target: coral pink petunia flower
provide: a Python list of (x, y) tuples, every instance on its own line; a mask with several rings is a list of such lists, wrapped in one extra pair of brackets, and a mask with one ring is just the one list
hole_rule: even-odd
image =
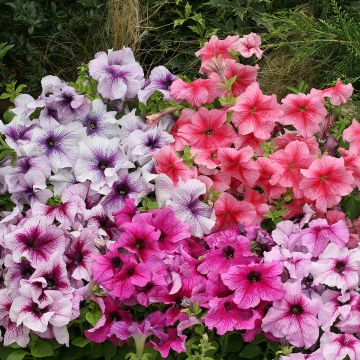
[(248, 188), (245, 192), (244, 201), (250, 202), (255, 208), (256, 212), (256, 216), (253, 222), (255, 224), (260, 224), (260, 222), (264, 219), (264, 215), (270, 210), (271, 206), (267, 204), (266, 198), (264, 194), (261, 194), (255, 190)]
[(184, 164), (182, 159), (176, 156), (175, 152), (169, 145), (163, 147), (151, 154), (156, 159), (156, 164), (155, 166), (157, 173), (162, 173), (167, 175), (174, 183), (176, 185), (180, 177), (184, 180), (190, 179), (193, 175), (193, 171)]
[(313, 159), (313, 156), (311, 156), (307, 145), (303, 142), (299, 141), (292, 141), (283, 149), (281, 149), (273, 153), (270, 157), (273, 161), (273, 166), (281, 169), (280, 173), (275, 173), (270, 181), (271, 184), (278, 184), (284, 187), (289, 187), (293, 189), (295, 197), (300, 198), (302, 197), (302, 193), (299, 188), (299, 184), (303, 177), (303, 176), (300, 172), (301, 169), (307, 169), (310, 165)]
[(210, 79), (197, 79), (189, 83), (184, 82), (183, 80), (178, 78), (178, 79), (174, 81), (170, 87), (170, 93), (172, 98), (176, 100), (183, 100), (187, 101), (190, 105), (198, 107), (202, 106), (204, 104), (213, 102), (217, 98), (224, 95), (226, 89), (222, 89), (219, 87), (219, 83), (214, 80)]
[(351, 171), (352, 171), (352, 175), (354, 179), (354, 186), (357, 186), (360, 190), (360, 154), (356, 154), (352, 153), (349, 151), (342, 148), (338, 148), (338, 152), (340, 153), (344, 160), (346, 170)]
[(315, 160), (313, 162), (309, 168), (300, 170), (301, 174), (305, 177), (301, 181), (299, 187), (303, 192), (305, 197), (316, 202), (316, 206), (319, 210), (323, 211), (339, 203), (342, 196), (348, 195), (353, 189), (354, 180), (350, 171), (346, 171), (344, 163), (344, 159), (328, 156), (324, 156), (323, 158)]
[(305, 138), (301, 136), (299, 136), (294, 133), (286, 133), (278, 136), (273, 139), (272, 140), (272, 144), (278, 148), (276, 149), (285, 149), (286, 146), (290, 143), (294, 141), (298, 141), (302, 142), (306, 144), (309, 150), (310, 154), (314, 155), (318, 155), (321, 154), (320, 148), (318, 143), (315, 137), (309, 138)]
[(237, 265), (232, 267), (225, 273), (221, 274), (221, 278), (226, 286), (231, 290), (235, 291), (234, 301), (240, 308), (247, 309), (257, 306), (261, 300), (268, 301), (280, 300), (283, 296), (282, 283), (280, 277), (283, 270), (283, 266), (281, 262), (273, 262), (271, 263), (261, 264)]
[(360, 155), (360, 124), (357, 120), (353, 119), (352, 123), (348, 128), (344, 130), (343, 135), (343, 139), (347, 141), (350, 145), (349, 149), (351, 153)]
[(171, 146), (175, 147), (175, 151), (182, 151), (187, 143), (186, 139), (182, 136), (185, 134), (181, 133), (178, 132), (179, 128), (180, 128), (186, 124), (190, 123), (195, 111), (190, 109), (184, 108), (181, 112), (179, 117), (175, 122), (171, 129), (170, 133), (173, 137), (175, 141)]
[(243, 57), (248, 58), (255, 54), (255, 56), (259, 59), (261, 59), (263, 52), (260, 48), (261, 43), (261, 39), (260, 36), (255, 33), (252, 33), (245, 35), (237, 41), (236, 46), (236, 48), (240, 53)]
[(262, 93), (258, 83), (254, 82), (249, 86), (246, 89), (236, 101), (236, 105), (229, 109), (235, 112), (233, 115), (233, 122), (238, 129), (240, 135), (246, 135), (252, 133), (258, 138), (265, 140), (269, 138), (275, 126), (275, 122), (279, 119), (282, 114), (280, 107), (276, 99), (276, 95), (267, 96)]
[(231, 125), (226, 123), (226, 111), (214, 109), (212, 111), (202, 107), (198, 109), (191, 118), (191, 122), (179, 128), (178, 131), (187, 142), (186, 144), (198, 149), (216, 149), (220, 147), (228, 147), (236, 140), (236, 134)]
[(327, 97), (329, 97), (331, 105), (338, 106), (347, 102), (347, 101), (351, 96), (353, 92), (354, 89), (351, 83), (347, 84), (343, 84), (341, 80), (339, 79), (338, 79), (335, 85), (329, 88), (322, 90), (322, 96)]
[(284, 113), (280, 120), (283, 125), (293, 125), (301, 136), (310, 137), (317, 133), (320, 129), (319, 124), (324, 121), (327, 114), (327, 111), (325, 107), (323, 98), (314, 94), (306, 94), (300, 93), (298, 94), (288, 94), (282, 101), (282, 105), (281, 107)]
[(233, 177), (239, 180), (246, 185), (250, 187), (254, 185), (256, 181), (259, 177), (259, 172), (255, 162), (251, 159), (253, 155), (253, 149), (249, 146), (248, 146), (240, 150), (236, 150), (232, 148), (221, 148), (218, 150), (218, 154), (221, 165), (221, 169), (222, 173), (229, 177)]
[(236, 330), (253, 329), (256, 319), (260, 319), (260, 314), (252, 309), (240, 309), (233, 301), (234, 296), (233, 295), (223, 298), (214, 298), (209, 301), (210, 309), (204, 317), (204, 323), (210, 330), (216, 328), (217, 334), (222, 335), (230, 331)]
[(309, 348), (317, 341), (319, 334), (319, 321), (316, 317), (321, 307), (321, 302), (317, 299), (310, 299), (302, 294), (300, 280), (299, 282), (283, 284), (283, 286), (286, 291), (283, 297), (280, 301), (275, 301), (263, 319), (262, 326), (263, 331), (269, 332), (276, 337), (281, 338), (286, 338), (293, 346)]
[(216, 229), (237, 228), (237, 224), (240, 223), (246, 225), (252, 224), (255, 218), (256, 214), (256, 210), (254, 206), (249, 202), (245, 201), (240, 201), (235, 198), (231, 195), (226, 193), (222, 193), (219, 197), (214, 206), (215, 210), (216, 220)]

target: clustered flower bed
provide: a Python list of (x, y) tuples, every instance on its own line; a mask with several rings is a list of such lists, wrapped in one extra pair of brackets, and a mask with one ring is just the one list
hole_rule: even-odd
[(312, 89), (307, 95), (296, 90), (278, 102), (276, 95), (264, 95), (256, 79), (260, 67), (254, 64), (262, 55), (259, 37), (253, 33), (242, 37), (232, 35), (221, 41), (215, 35), (195, 54), (201, 59), (200, 78), (191, 81), (184, 76), (177, 77), (162, 66), (155, 67), (147, 80), (129, 48), (98, 53), (74, 83), (67, 84), (52, 75), (42, 79), (42, 92), (37, 99), (25, 94), (18, 95), (5, 124), (1, 123), (0, 190), (8, 209), (1, 212), (0, 239), (1, 287), (0, 291), (1, 359), (16, 360), (35, 358), (174, 359), (330, 359), (360, 359), (359, 231), (360, 123), (350, 118), (344, 105), (353, 93), (352, 85), (337, 81), (335, 85), (323, 90)]

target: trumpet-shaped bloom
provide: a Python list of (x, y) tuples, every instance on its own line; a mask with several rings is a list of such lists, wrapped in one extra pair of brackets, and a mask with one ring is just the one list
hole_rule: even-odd
[(283, 296), (282, 284), (281, 282), (280, 275), (283, 270), (283, 265), (279, 262), (272, 262), (274, 263), (261, 264), (237, 265), (232, 267), (225, 273), (221, 274), (221, 277), (225, 285), (230, 289), (235, 291), (234, 302), (241, 308), (248, 309), (257, 306), (261, 300), (269, 301), (280, 300)]
[(263, 58), (262, 57), (263, 52), (260, 48), (261, 43), (261, 39), (260, 36), (255, 33), (252, 33), (245, 35), (236, 42), (236, 48), (240, 53), (243, 57), (248, 58), (252, 56), (253, 54), (259, 59)]
[(324, 211), (340, 202), (342, 196), (348, 195), (352, 191), (354, 180), (350, 171), (346, 171), (343, 159), (329, 156), (324, 156), (323, 158), (314, 160), (308, 169), (301, 169), (300, 172), (305, 177), (301, 181), (299, 187), (303, 192), (305, 197), (316, 202), (316, 207), (320, 210)]
[(360, 154), (360, 124), (357, 120), (353, 119), (352, 123), (348, 128), (344, 130), (343, 135), (343, 139), (347, 141), (350, 145), (349, 149), (351, 153), (356, 154)]
[(353, 87), (351, 83), (347, 84), (343, 84), (341, 80), (339, 79), (338, 79), (335, 85), (322, 91), (322, 95), (329, 98), (330, 99), (330, 103), (335, 106), (338, 106), (347, 102), (347, 101), (351, 96), (353, 92)]
[(338, 334), (330, 332), (325, 332), (322, 336), (320, 342), (320, 348), (326, 360), (337, 360), (349, 358), (351, 360), (357, 360), (360, 356), (360, 340), (354, 336), (349, 334)]

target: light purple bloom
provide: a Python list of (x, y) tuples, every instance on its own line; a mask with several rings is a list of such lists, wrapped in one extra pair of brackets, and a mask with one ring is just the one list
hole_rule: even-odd
[(28, 118), (35, 110), (38, 105), (36, 100), (30, 95), (26, 94), (19, 94), (15, 99), (14, 101), (15, 107), (10, 111), (15, 114), (15, 116), (13, 120), (24, 120)]
[(20, 173), (25, 174), (32, 171), (38, 171), (46, 178), (48, 178), (51, 174), (51, 169), (50, 164), (46, 156), (40, 156), (38, 157), (23, 157), (18, 159), (16, 163), (16, 167)]
[(143, 89), (139, 91), (138, 96), (140, 102), (146, 103), (150, 96), (156, 91), (160, 91), (164, 95), (164, 99), (167, 100), (170, 98), (170, 93), (169, 89), (172, 82), (176, 80), (176, 76), (169, 71), (166, 67), (162, 66), (156, 66), (151, 72), (149, 78), (149, 82)]
[(103, 97), (111, 100), (124, 99), (130, 99), (136, 97), (144, 82), (144, 75), (142, 67), (137, 63), (136, 63), (132, 52), (130, 48), (126, 48), (116, 51), (108, 50), (108, 53), (100, 52), (95, 55), (95, 59), (91, 60), (89, 64), (89, 72), (91, 77), (98, 81), (98, 91)]
[(119, 121), (119, 125), (121, 126), (119, 137), (122, 144), (125, 145), (127, 144), (129, 136), (133, 131), (138, 130), (146, 131), (149, 127), (141, 120), (141, 118), (135, 115), (135, 109), (130, 112), (122, 117)]
[(61, 168), (72, 167), (78, 155), (78, 147), (81, 140), (85, 135), (85, 130), (81, 124), (75, 122), (65, 125), (59, 125), (55, 127), (53, 123), (44, 122), (41, 123), (41, 127), (34, 130), (33, 135), (32, 143), (27, 146), (27, 151), (28, 155), (44, 155), (48, 157), (53, 171), (56, 172)]
[(129, 162), (121, 150), (118, 138), (109, 139), (101, 137), (93, 137), (86, 139), (80, 143), (80, 156), (75, 165), (74, 171), (76, 178), (79, 182), (91, 181), (91, 188), (96, 191), (103, 193), (108, 193), (110, 188), (117, 179), (117, 171), (121, 168), (129, 168), (134, 165), (130, 162)]
[(119, 136), (119, 121), (115, 117), (117, 111), (113, 111), (107, 112), (107, 106), (99, 99), (95, 99), (91, 105), (91, 109), (85, 117), (80, 120), (83, 125), (86, 129), (87, 136), (102, 136), (110, 138)]
[(60, 169), (57, 173), (51, 176), (50, 176), (49, 180), (54, 187), (54, 192), (56, 195), (61, 194), (63, 190), (69, 186), (77, 183), (74, 173), (69, 169), (67, 169), (63, 168), (65, 169)]
[(119, 170), (117, 174), (118, 178), (114, 183), (109, 194), (108, 194), (102, 199), (101, 203), (108, 214), (111, 218), (113, 212), (119, 210), (123, 208), (125, 204), (125, 199), (130, 198), (134, 198), (136, 206), (140, 201), (142, 196), (147, 194), (151, 190), (146, 185), (139, 171), (129, 173), (127, 169)]
[(77, 94), (74, 88), (65, 85), (61, 89), (56, 89), (54, 93), (49, 98), (49, 103), (57, 110), (57, 114), (60, 124), (67, 124), (74, 120), (78, 118), (83, 118), (87, 114), (89, 110), (91, 105), (89, 100), (83, 95)]

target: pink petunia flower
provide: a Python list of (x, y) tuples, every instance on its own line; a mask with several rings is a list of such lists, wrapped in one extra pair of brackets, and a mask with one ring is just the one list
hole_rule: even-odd
[(357, 249), (349, 250), (346, 248), (339, 248), (335, 243), (330, 243), (319, 257), (318, 261), (312, 263), (311, 272), (314, 278), (314, 284), (324, 284), (330, 287), (335, 287), (339, 289), (343, 292), (358, 287), (359, 277), (358, 270), (360, 258), (360, 253)]
[(216, 220), (216, 229), (237, 228), (237, 224), (240, 223), (244, 225), (250, 225), (253, 221), (256, 215), (256, 211), (254, 206), (250, 202), (244, 201), (240, 201), (235, 198), (231, 195), (227, 193), (221, 193), (219, 197), (214, 206), (215, 210)]
[(323, 158), (315, 160), (308, 169), (301, 169), (300, 172), (305, 177), (301, 181), (299, 187), (303, 192), (306, 198), (316, 201), (316, 206), (319, 210), (323, 211), (339, 203), (342, 196), (348, 195), (353, 189), (353, 179), (351, 171), (346, 171), (343, 159), (329, 156), (324, 156)]
[(360, 188), (360, 156), (342, 148), (338, 148), (338, 151), (341, 155), (344, 160), (345, 165), (345, 169), (348, 171), (352, 171), (352, 175), (354, 179), (354, 183), (353, 186), (358, 186), (356, 187)]
[(282, 299), (274, 302), (264, 318), (262, 324), (263, 331), (269, 332), (277, 338), (286, 338), (293, 346), (309, 348), (317, 341), (319, 334), (319, 321), (316, 317), (321, 306), (321, 302), (317, 299), (310, 299), (301, 293), (301, 285), (299, 281), (295, 283), (288, 283), (283, 285), (285, 292)]
[(252, 33), (245, 35), (236, 42), (236, 48), (240, 53), (243, 57), (248, 58), (252, 56), (253, 54), (259, 59), (263, 58), (262, 57), (263, 52), (260, 48), (261, 43), (261, 39), (260, 36), (255, 33)]
[(322, 96), (328, 97), (330, 99), (330, 103), (335, 106), (338, 106), (347, 102), (347, 101), (351, 96), (353, 92), (354, 89), (351, 83), (347, 84), (343, 84), (341, 80), (339, 79), (338, 79), (335, 85), (329, 88), (322, 90)]
[(236, 105), (229, 109), (235, 112), (233, 115), (232, 120), (241, 135), (246, 135), (252, 133), (258, 138), (264, 140), (268, 139), (270, 137), (271, 133), (275, 126), (275, 121), (278, 121), (282, 113), (280, 106), (277, 102), (276, 95), (267, 96), (262, 93), (258, 83), (255, 82), (246, 88), (245, 92), (238, 97), (236, 101)]
[(239, 330), (252, 329), (254, 326), (255, 320), (260, 318), (260, 314), (256, 311), (252, 309), (241, 309), (233, 302), (235, 296), (231, 295), (223, 298), (214, 298), (209, 301), (210, 309), (204, 317), (203, 319), (206, 326), (211, 330), (215, 328), (218, 335), (223, 335), (228, 332), (235, 330)]
[(174, 147), (175, 151), (181, 151), (183, 150), (185, 145), (187, 145), (187, 141), (184, 137), (184, 135), (187, 135), (180, 132), (179, 134), (179, 128), (183, 127), (185, 125), (190, 123), (195, 111), (187, 108), (186, 108), (181, 111), (181, 112), (179, 117), (174, 124), (171, 129), (170, 133), (173, 137), (175, 141), (172, 145)]
[(213, 102), (217, 98), (224, 94), (224, 89), (219, 88), (219, 83), (214, 80), (210, 79), (197, 79), (189, 83), (184, 82), (183, 80), (179, 78), (173, 82), (170, 87), (170, 93), (172, 98), (176, 100), (185, 100), (192, 106), (200, 107), (204, 104)]
[(221, 278), (226, 286), (230, 289), (235, 291), (234, 302), (241, 308), (248, 309), (257, 306), (261, 300), (269, 301), (280, 300), (283, 296), (282, 284), (281, 282), (280, 275), (283, 270), (283, 265), (279, 262), (272, 262), (274, 263), (263, 264), (265, 263), (259, 264), (252, 263), (248, 265), (237, 265), (232, 267), (225, 273), (221, 274)]
[(327, 114), (327, 111), (324, 105), (324, 100), (322, 97), (311, 94), (306, 94), (300, 93), (298, 94), (288, 94), (282, 101), (282, 105), (283, 115), (279, 121), (284, 125), (293, 125), (301, 136), (310, 137), (317, 133), (320, 129), (319, 124), (324, 121)]
[(353, 335), (345, 334), (338, 334), (330, 332), (325, 332), (322, 336), (320, 340), (320, 348), (326, 360), (338, 360), (347, 358), (351, 360), (355, 360), (359, 359), (360, 355), (360, 340)]
[(261, 194), (257, 191), (250, 188), (247, 188), (245, 192), (244, 201), (251, 203), (255, 208), (256, 214), (255, 218), (253, 221), (254, 224), (258, 224), (263, 220), (266, 213), (270, 210), (271, 206), (267, 204), (267, 202), (266, 198), (264, 194)]
[(253, 155), (253, 149), (249, 146), (248, 146), (240, 150), (236, 150), (232, 148), (222, 148), (218, 150), (218, 154), (221, 165), (222, 174), (226, 174), (227, 177), (233, 177), (239, 180), (244, 184), (250, 187), (254, 185), (259, 176), (259, 172), (255, 162), (251, 159)]
[(360, 124), (357, 120), (353, 119), (352, 123), (349, 127), (344, 130), (343, 135), (343, 139), (347, 141), (350, 145), (349, 149), (351, 153), (356, 154), (360, 154)]
[(193, 171), (185, 165), (182, 159), (176, 156), (175, 152), (169, 145), (163, 147), (151, 154), (156, 159), (156, 164), (155, 166), (157, 173), (162, 173), (167, 175), (174, 183), (176, 185), (180, 177), (185, 181), (193, 176)]
[[(340, 314), (341, 315), (340, 320), (337, 324), (337, 326), (342, 332), (351, 334), (359, 332), (360, 328), (360, 297), (358, 293), (354, 293), (350, 294), (346, 293), (341, 297), (346, 301), (350, 298), (347, 305), (343, 305)], [(338, 302), (338, 308), (340, 305)]]
[(215, 109), (211, 110), (201, 107), (193, 115), (190, 122), (179, 128), (178, 133), (182, 134), (182, 137), (186, 140), (186, 144), (198, 149), (216, 149), (220, 147), (228, 147), (236, 140), (236, 134), (231, 125), (226, 123), (226, 111)]

